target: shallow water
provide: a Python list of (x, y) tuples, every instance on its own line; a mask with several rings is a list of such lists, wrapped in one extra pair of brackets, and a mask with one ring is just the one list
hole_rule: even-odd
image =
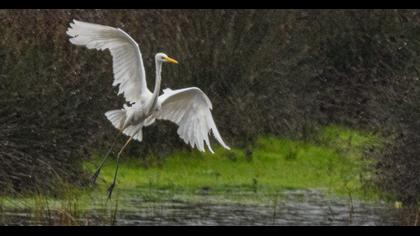
[[(384, 203), (365, 203), (358, 201), (350, 201), (346, 199), (327, 197), (317, 190), (294, 190), (282, 192), (282, 197), (276, 201), (265, 204), (212, 203), (202, 202), (198, 203), (178, 202), (171, 201), (167, 202), (145, 202), (134, 192), (119, 198), (119, 204), (126, 204), (123, 209), (118, 210), (113, 221), (109, 217), (104, 220), (104, 209), (98, 208), (91, 210), (88, 215), (74, 220), (73, 224), (128, 225), (398, 225), (396, 210)], [(53, 211), (42, 220), (33, 216), (29, 211), (21, 210), (3, 211), (2, 220), (3, 224), (12, 225), (43, 225), (60, 224), (59, 216)]]

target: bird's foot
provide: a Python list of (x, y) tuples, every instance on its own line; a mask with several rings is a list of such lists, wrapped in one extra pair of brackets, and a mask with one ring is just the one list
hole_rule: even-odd
[(113, 182), (109, 187), (107, 191), (108, 191), (108, 200), (110, 200), (112, 195), (113, 190), (115, 186), (115, 182)]
[(91, 183), (93, 186), (96, 182), (98, 175), (99, 177), (100, 169), (97, 169), (96, 171), (91, 178)]

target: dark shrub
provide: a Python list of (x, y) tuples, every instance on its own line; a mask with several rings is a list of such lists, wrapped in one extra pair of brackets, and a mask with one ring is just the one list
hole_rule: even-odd
[[(201, 87), (214, 104), (213, 116), (223, 137), (228, 144), (249, 149), (254, 139), (260, 135), (270, 134), (294, 138), (308, 138), (318, 126), (334, 123), (374, 131), (388, 138), (391, 144), (378, 158), (376, 181), (387, 191), (408, 202), (415, 202), (420, 192), (418, 172), (420, 149), (418, 139), (418, 81), (420, 20), (418, 10), (134, 10), (1, 10), (0, 15), (0, 186), (3, 191), (13, 192), (17, 190), (52, 189), (58, 179), (79, 183), (82, 179), (81, 160), (89, 157), (92, 152), (105, 150), (117, 132), (104, 117), (104, 112), (121, 107), (124, 101), (112, 86), (111, 54), (77, 47), (70, 44), (65, 33), (70, 21), (74, 19), (119, 27), (125, 30), (139, 42), (144, 60), (150, 90), (154, 83), (154, 54), (162, 50), (179, 61), (179, 66), (164, 66), (162, 87), (179, 88), (191, 86)], [(161, 156), (176, 149), (190, 149), (176, 136), (176, 125), (163, 121), (144, 129), (144, 142), (131, 144), (127, 150), (130, 155), (141, 158), (151, 153)]]

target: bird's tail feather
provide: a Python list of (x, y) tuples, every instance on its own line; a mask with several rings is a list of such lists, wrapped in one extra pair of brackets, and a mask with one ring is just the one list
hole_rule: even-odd
[[(121, 109), (119, 110), (112, 110), (105, 113), (105, 115), (109, 121), (113, 124), (113, 126), (120, 130), (121, 130), (124, 124), (126, 117), (126, 111), (125, 109)], [(141, 124), (134, 125), (130, 125), (123, 130), (122, 132), (126, 135), (131, 137), (132, 136), (134, 140), (142, 141), (142, 131), (143, 123), (139, 123)]]
[(142, 131), (143, 123), (140, 123), (136, 125), (131, 125), (126, 128), (123, 132), (126, 135), (130, 137), (134, 137), (132, 138), (138, 141), (141, 142), (143, 137), (142, 135)]
[(121, 110), (112, 110), (105, 113), (105, 115), (110, 122), (111, 122), (114, 127), (120, 130), (123, 126), (126, 118), (126, 111), (123, 109), (119, 109)]

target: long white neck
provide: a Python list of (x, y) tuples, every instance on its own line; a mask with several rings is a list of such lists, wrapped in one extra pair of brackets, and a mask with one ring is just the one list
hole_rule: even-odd
[(156, 105), (158, 98), (160, 90), (161, 82), (161, 75), (162, 65), (162, 61), (155, 59), (156, 70), (155, 85), (150, 105), (149, 110), (153, 109)]

